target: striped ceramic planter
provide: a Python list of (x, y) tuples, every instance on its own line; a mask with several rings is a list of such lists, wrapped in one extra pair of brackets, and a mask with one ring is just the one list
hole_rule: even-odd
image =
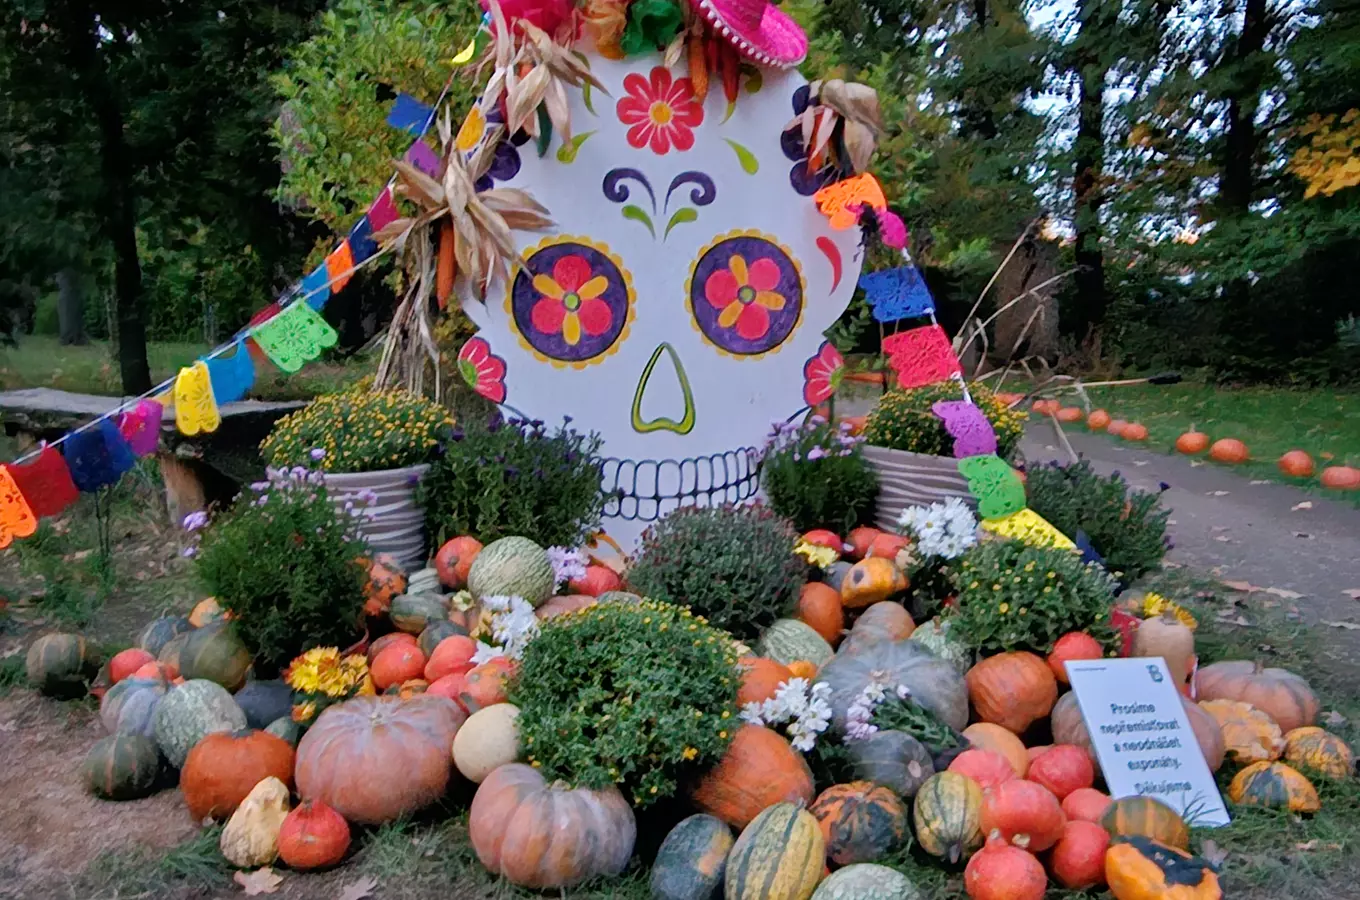
[(969, 491), (967, 482), (957, 469), (957, 461), (954, 457), (935, 456), (868, 445), (864, 445), (861, 450), (878, 477), (880, 488), (875, 511), (875, 524), (882, 529), (895, 531), (901, 512), (908, 507), (944, 501), (950, 497), (958, 497), (975, 509), (976, 503)]
[(362, 533), (373, 553), (390, 554), (407, 572), (421, 568), (428, 558), (426, 540), (424, 511), (415, 499), (416, 486), (430, 466), (422, 464), (403, 468), (360, 473), (326, 473), (326, 485), (333, 503), (340, 509), (347, 501), (354, 501), (356, 507), (361, 506), (357, 498), (360, 492), (368, 490), (377, 495), (377, 501), (364, 508)]

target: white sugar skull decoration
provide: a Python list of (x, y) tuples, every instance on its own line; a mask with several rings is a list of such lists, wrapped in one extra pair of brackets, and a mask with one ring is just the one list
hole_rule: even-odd
[[(834, 229), (811, 195), (852, 172), (834, 159), (809, 167), (803, 128), (790, 122), (809, 107), (809, 85), (797, 72), (771, 64), (795, 64), (807, 49), (798, 27), (762, 0), (747, 9), (723, 11), (704, 2), (695, 9), (743, 55), (734, 105), (718, 80), (702, 101), (683, 61), (667, 69), (659, 52), (609, 59), (585, 36), (575, 46), (601, 86), (569, 91), (571, 135), (553, 131), (541, 155), (539, 141), (524, 134), (501, 142), (482, 185), (522, 188), (547, 209), (555, 225), (546, 231), (514, 233), (525, 265), (491, 286), (484, 299), (465, 295), (462, 306), (481, 331), (463, 354), (486, 377), (482, 387), (509, 412), (551, 423), (570, 415), (573, 427), (602, 435), (606, 489), (620, 493), (606, 508), (605, 532), (627, 549), (647, 526), (681, 504), (715, 505), (749, 499), (758, 491), (756, 461), (773, 423), (787, 420), (823, 397), (835, 355), (822, 334), (848, 306), (861, 267), (859, 226)], [(460, 147), (474, 146), (485, 121), (475, 110), (459, 137)]]

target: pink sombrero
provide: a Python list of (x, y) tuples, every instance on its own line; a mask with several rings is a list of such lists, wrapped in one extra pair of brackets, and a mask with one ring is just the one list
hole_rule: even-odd
[(743, 55), (761, 65), (779, 68), (791, 68), (804, 60), (808, 50), (808, 40), (803, 30), (792, 18), (767, 0), (690, 0), (694, 9), (701, 14), (720, 36), (734, 47)]

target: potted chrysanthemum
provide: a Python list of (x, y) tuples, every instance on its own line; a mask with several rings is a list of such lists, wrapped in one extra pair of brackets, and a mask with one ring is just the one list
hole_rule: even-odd
[(268, 465), (284, 468), (303, 466), (323, 470), (330, 495), (338, 506), (361, 513), (363, 536), (373, 552), (388, 554), (404, 568), (416, 567), (426, 559), (425, 515), (415, 498), (415, 491), (441, 441), (453, 424), (453, 417), (445, 407), (403, 390), (376, 390), (362, 384), (347, 391), (321, 396), (304, 408), (279, 420), (260, 447)]
[[(950, 381), (909, 389), (893, 389), (886, 393), (867, 417), (863, 433), (866, 443), (861, 452), (878, 476), (880, 486), (874, 520), (882, 528), (895, 528), (905, 508), (932, 504), (955, 496), (972, 503), (967, 481), (959, 472), (954, 451), (954, 439), (935, 409), (935, 404), (962, 400), (962, 392), (957, 382)], [(998, 455), (1007, 459), (1015, 452), (1024, 429), (1025, 413), (1011, 408), (985, 387), (975, 383), (968, 388), (973, 402), (983, 413), (995, 432)]]

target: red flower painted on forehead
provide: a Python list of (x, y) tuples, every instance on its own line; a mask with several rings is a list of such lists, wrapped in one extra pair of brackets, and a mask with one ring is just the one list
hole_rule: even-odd
[(631, 73), (624, 80), (625, 97), (618, 101), (616, 109), (619, 120), (629, 127), (627, 138), (629, 144), (638, 150), (649, 146), (653, 153), (663, 155), (674, 149), (684, 151), (691, 149), (695, 141), (693, 129), (703, 122), (703, 107), (695, 97), (691, 81), (687, 78), (673, 79), (668, 69), (659, 65), (651, 71), (649, 80), (637, 73)]

